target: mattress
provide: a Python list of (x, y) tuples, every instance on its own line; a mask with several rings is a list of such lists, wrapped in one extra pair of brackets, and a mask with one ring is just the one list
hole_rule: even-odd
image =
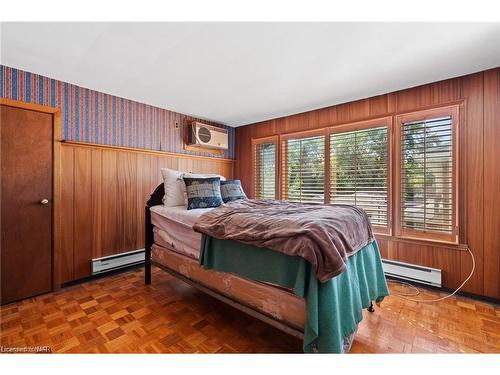
[(168, 207), (163, 205), (151, 206), (151, 220), (154, 227), (153, 231), (154, 235), (154, 243), (197, 260), (199, 259), (201, 238), (201, 234), (194, 231), (192, 228), (197, 218), (207, 211), (212, 210), (212, 208), (188, 210), (183, 206)]
[(283, 320), (303, 330), (305, 318), (305, 301), (294, 294), (292, 290), (268, 283), (248, 280), (236, 275), (204, 269), (199, 264), (201, 240), (201, 234), (194, 231), (192, 227), (199, 216), (213, 208), (189, 210), (184, 206), (167, 207), (163, 205), (158, 205), (150, 208), (154, 237), (154, 244), (152, 248), (152, 260), (189, 278), (238, 301), (251, 306), (279, 320)]

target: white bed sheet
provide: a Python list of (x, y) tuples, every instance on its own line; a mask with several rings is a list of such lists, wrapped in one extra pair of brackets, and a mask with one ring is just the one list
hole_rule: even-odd
[(168, 207), (163, 205), (151, 206), (151, 218), (154, 229), (154, 242), (160, 246), (165, 247), (195, 259), (199, 259), (201, 238), (201, 234), (194, 231), (192, 227), (199, 216), (213, 209), (214, 208), (187, 210), (185, 206), (180, 206)]

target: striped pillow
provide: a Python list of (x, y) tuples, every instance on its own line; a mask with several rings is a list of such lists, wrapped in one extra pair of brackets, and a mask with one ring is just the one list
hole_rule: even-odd
[(220, 188), (220, 177), (200, 178), (192, 178), (184, 177), (184, 181), (186, 186), (186, 190), (188, 201), (187, 210), (202, 208), (218, 207), (223, 203)]
[(221, 193), (224, 203), (241, 199), (248, 199), (242, 188), (240, 180), (227, 180), (225, 181), (221, 181), (220, 184)]

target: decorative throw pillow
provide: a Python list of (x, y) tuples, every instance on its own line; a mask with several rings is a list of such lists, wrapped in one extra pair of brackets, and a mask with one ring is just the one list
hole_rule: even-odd
[(180, 179), (182, 183), (182, 187), (184, 199), (184, 206), (186, 206), (187, 208), (188, 202), (186, 187), (183, 179), (184, 177), (189, 178), (202, 178), (219, 177), (221, 181), (225, 181), (225, 177), (221, 175), (215, 174), (201, 174), (189, 172), (184, 172), (180, 178)]
[(161, 171), (164, 183), (165, 194), (163, 200), (164, 205), (168, 207), (179, 206), (184, 205), (184, 193), (185, 187), (182, 178), (185, 172), (170, 169), (166, 168), (161, 168)]
[(224, 203), (241, 199), (248, 199), (242, 188), (240, 180), (227, 180), (220, 182), (221, 195)]
[(200, 208), (218, 207), (223, 203), (220, 190), (220, 177), (200, 178), (189, 178), (185, 177), (184, 180), (186, 187), (188, 202), (187, 208), (188, 210)]

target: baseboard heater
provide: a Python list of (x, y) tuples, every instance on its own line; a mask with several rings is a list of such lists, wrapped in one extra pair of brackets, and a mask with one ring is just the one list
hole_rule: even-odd
[(99, 258), (92, 259), (92, 275), (97, 274), (130, 266), (135, 265), (143, 264), (145, 260), (145, 253), (144, 249), (140, 249), (132, 251), (118, 254)]
[(416, 282), (437, 287), (441, 287), (442, 283), (442, 277), (441, 270), (439, 269), (421, 266), (397, 261), (382, 259), (382, 262), (385, 275), (393, 278)]

